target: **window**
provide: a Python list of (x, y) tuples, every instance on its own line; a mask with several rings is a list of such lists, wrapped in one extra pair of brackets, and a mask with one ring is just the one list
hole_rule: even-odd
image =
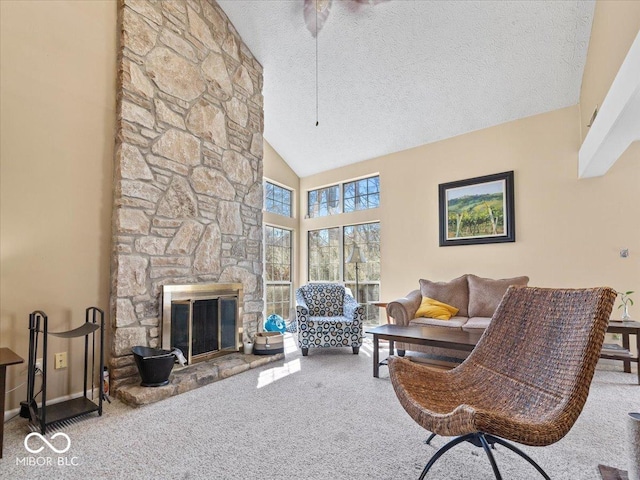
[[(358, 292), (357, 297), (360, 303), (365, 304), (366, 318), (367, 323), (378, 324), (380, 312), (378, 308), (369, 303), (380, 299), (380, 224), (376, 222), (366, 224), (347, 226), (343, 227), (343, 255), (346, 260), (356, 244), (367, 262), (358, 264)], [(356, 264), (350, 263), (344, 263), (344, 284), (356, 295)]]
[(309, 218), (313, 218), (318, 217), (336, 214), (340, 212), (339, 185), (335, 185), (315, 190), (308, 191), (308, 214)]
[(344, 213), (380, 207), (380, 200), (379, 176), (375, 176), (343, 184)]
[(286, 188), (279, 186), (267, 181), (265, 184), (265, 211), (289, 217), (292, 217), (292, 191)]
[(277, 314), (284, 319), (288, 319), (291, 302), (291, 293), (292, 285), (291, 281), (292, 257), (292, 231), (271, 226), (265, 226), (265, 265), (266, 295), (267, 299), (266, 304), (266, 315)]
[(380, 226), (379, 222), (365, 224), (355, 225), (308, 231), (308, 282), (339, 282), (350, 288), (355, 297), (356, 289), (355, 281), (356, 277), (355, 264), (344, 264), (355, 244), (359, 247), (367, 262), (358, 264), (358, 302), (365, 304), (367, 324), (379, 324), (380, 310), (367, 302), (379, 301), (380, 295)]
[[(341, 213), (342, 212), (347, 213), (355, 211), (376, 208), (380, 206), (380, 198), (379, 175), (314, 190), (308, 191), (308, 209), (307, 213), (309, 218), (319, 217)], [(341, 206), (340, 191), (342, 191), (342, 204)]]
[(312, 231), (308, 231), (308, 275), (309, 281), (324, 281), (335, 282), (340, 281), (341, 277), (340, 240), (340, 231), (339, 227)]

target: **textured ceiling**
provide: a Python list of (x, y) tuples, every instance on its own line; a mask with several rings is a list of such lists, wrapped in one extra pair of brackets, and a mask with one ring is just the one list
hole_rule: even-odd
[(318, 72), (319, 126), (316, 126), (316, 42), (304, 24), (302, 0), (217, 0), (264, 69), (265, 125), (264, 137), (301, 177), (502, 123), (578, 103), (594, 8), (593, 1), (503, 1), (392, 0), (374, 5), (363, 5), (350, 0), (334, 0), (327, 20), (318, 36)]

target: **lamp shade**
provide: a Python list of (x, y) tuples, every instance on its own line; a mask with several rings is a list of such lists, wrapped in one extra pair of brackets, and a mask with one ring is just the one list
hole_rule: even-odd
[(354, 244), (352, 250), (350, 254), (346, 260), (346, 263), (366, 263), (366, 258), (365, 258), (363, 253), (359, 248), (358, 246)]

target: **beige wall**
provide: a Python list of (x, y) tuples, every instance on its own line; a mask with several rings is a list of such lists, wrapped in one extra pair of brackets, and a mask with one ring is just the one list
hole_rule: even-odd
[(592, 30), (582, 84), (580, 99), (581, 110), (580, 115), (582, 140), (588, 134), (587, 126), (596, 106), (601, 106), (604, 99), (616, 75), (640, 29), (640, 2), (628, 0), (605, 0), (596, 3)]
[[(94, 304), (108, 312), (110, 235), (111, 194), (115, 115), (116, 1), (20, 1), (2, 0), (0, 4), (1, 86), (1, 206), (0, 346), (8, 347), (26, 359), (28, 354), (28, 313), (40, 308), (48, 314), (52, 331), (66, 330), (84, 322), (84, 308)], [(81, 340), (72, 343), (56, 342), (50, 346), (49, 366), (53, 364), (53, 352), (69, 351), (71, 366), (66, 370), (51, 371), (48, 397), (53, 398), (82, 389), (82, 370), (83, 346)], [(9, 389), (26, 381), (26, 365), (9, 367)], [(23, 386), (10, 395), (7, 409), (15, 408), (27, 395)]]
[[(501, 125), (301, 179), (301, 192), (314, 187), (379, 172), (381, 184), (381, 207), (374, 210), (301, 221), (301, 236), (304, 241), (308, 229), (379, 219), (381, 223), (381, 300), (392, 300), (417, 287), (418, 279), (449, 280), (468, 271), (486, 277), (506, 277), (525, 274), (530, 276), (532, 285), (555, 287), (579, 287), (609, 285), (617, 289), (640, 290), (640, 225), (636, 220), (640, 203), (640, 165), (630, 159), (618, 161), (606, 176), (587, 180), (577, 179), (577, 153), (580, 140), (578, 107), (576, 106)], [(513, 243), (447, 247), (438, 247), (438, 183), (515, 170), (515, 201), (517, 241)], [(625, 260), (618, 256), (621, 247), (630, 248), (631, 256)], [(301, 265), (307, 264), (303, 245)]]

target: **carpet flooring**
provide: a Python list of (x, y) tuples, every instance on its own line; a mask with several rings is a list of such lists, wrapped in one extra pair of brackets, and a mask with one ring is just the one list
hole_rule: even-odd
[[(38, 438), (31, 438), (28, 443), (31, 449), (45, 447), (40, 453), (28, 453), (23, 442), (29, 431), (26, 420), (16, 416), (5, 425), (4, 457), (0, 462), (0, 478), (5, 479), (283, 479), (416, 479), (427, 461), (447, 439), (437, 436), (429, 446), (423, 443), (429, 434), (412, 421), (398, 403), (389, 380), (387, 368), (382, 366), (379, 380), (372, 377), (372, 347), (368, 341), (355, 356), (350, 349), (311, 349), (308, 357), (301, 357), (292, 337), (287, 335), (286, 359), (135, 410), (117, 401), (106, 405), (102, 417), (93, 416), (61, 429), (70, 438), (70, 449), (57, 455)], [(627, 470), (627, 412), (640, 410), (640, 386), (636, 385), (637, 375), (621, 373), (621, 363), (609, 364), (605, 362), (598, 367), (585, 409), (570, 433), (558, 443), (548, 447), (521, 447), (556, 480), (600, 480), (599, 464)], [(463, 443), (438, 460), (427, 479), (489, 479), (494, 477), (483, 450)], [(506, 449), (499, 446), (494, 454), (504, 479), (525, 480), (540, 478), (526, 462)], [(47, 434), (48, 441), (59, 450), (66, 446), (64, 438)]]

